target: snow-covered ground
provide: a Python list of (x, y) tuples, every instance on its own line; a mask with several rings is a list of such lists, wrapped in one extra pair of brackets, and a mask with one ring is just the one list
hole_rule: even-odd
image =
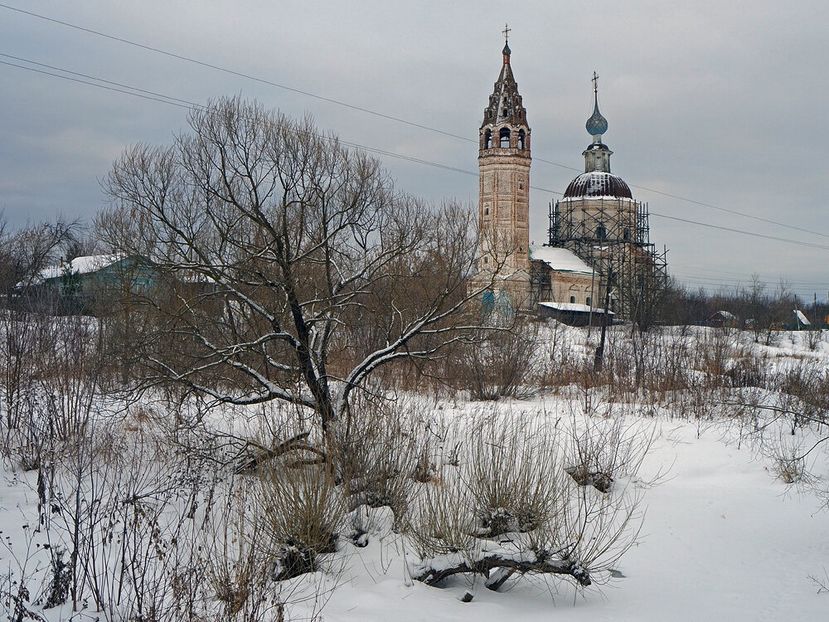
[[(392, 531), (389, 510), (370, 510), (368, 545), (363, 549), (343, 540), (325, 565), (327, 570), (291, 580), (294, 603), (287, 608), (288, 619), (381, 622), (472, 620), (487, 622), (550, 620), (629, 620), (634, 621), (701, 620), (755, 621), (760, 620), (829, 620), (829, 593), (817, 581), (829, 588), (829, 512), (816, 487), (792, 488), (781, 482), (768, 455), (764, 455), (755, 439), (740, 436), (742, 427), (725, 418), (702, 422), (673, 418), (666, 409), (626, 416), (631, 426), (655, 431), (655, 440), (631, 486), (641, 493), (644, 518), (635, 545), (620, 559), (608, 583), (583, 589), (564, 579), (534, 576), (508, 582), (497, 592), (455, 576), (438, 589), (410, 579), (408, 568), (417, 556), (402, 536)], [(26, 534), (35, 529), (38, 515), (35, 472), (22, 472), (7, 460), (0, 475), (0, 536), (9, 546), (0, 546), (0, 593), (21, 577), (26, 559)], [(810, 351), (802, 336), (786, 337), (775, 347), (757, 346), (747, 333), (737, 337), (746, 348), (769, 357), (770, 365), (782, 368), (805, 360), (829, 366), (825, 341)], [(500, 401), (494, 407), (504, 416), (516, 414), (565, 419), (572, 406), (565, 393), (543, 394), (527, 401)], [(443, 421), (461, 420), (481, 405), (455, 400), (438, 405)], [(26, 571), (34, 592), (41, 589), (47, 555), (33, 549)], [(95, 620), (97, 614), (90, 609), (74, 616), (68, 606), (41, 611), (45, 620)], [(816, 474), (826, 476), (826, 452), (811, 456)], [(460, 601), (466, 591), (473, 593), (471, 602)], [(690, 338), (701, 339), (705, 331), (696, 330)], [(567, 338), (578, 338), (582, 333), (570, 331)], [(35, 534), (32, 546), (43, 543)]]
[(536, 578), (493, 593), (478, 583), (472, 603), (459, 601), (470, 585), (461, 579), (441, 589), (407, 581), (398, 537), (387, 533), (384, 538), (373, 538), (367, 548), (354, 550), (323, 613), (326, 621), (369, 621), (476, 620), (498, 622), (505, 620), (626, 620), (637, 621), (694, 620), (766, 621), (824, 620), (829, 617), (829, 593), (820, 593), (810, 576), (824, 579), (829, 566), (829, 516), (812, 494), (787, 490), (748, 449), (725, 443), (717, 427), (703, 431), (699, 438), (696, 424), (663, 422), (661, 433), (640, 473), (644, 480), (671, 465), (668, 477), (645, 492), (646, 515), (638, 542), (622, 559), (617, 569), (625, 576), (597, 589), (575, 590), (570, 583)]

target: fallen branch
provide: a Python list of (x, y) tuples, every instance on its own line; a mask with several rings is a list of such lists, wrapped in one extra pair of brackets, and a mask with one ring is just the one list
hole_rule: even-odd
[(592, 582), (589, 572), (579, 564), (571, 560), (549, 559), (544, 555), (538, 555), (532, 552), (519, 554), (502, 549), (493, 551), (482, 551), (478, 558), (472, 560), (458, 553), (425, 560), (411, 567), (411, 578), (431, 586), (436, 585), (448, 577), (458, 574), (477, 574), (492, 579), (491, 589), (498, 589), (512, 573), (552, 574), (572, 576), (581, 586), (589, 586)]
[(254, 471), (265, 462), (295, 451), (305, 451), (315, 454), (318, 458), (308, 459), (298, 459), (288, 464), (289, 468), (301, 466), (307, 464), (320, 464), (326, 462), (326, 456), (323, 451), (306, 442), (310, 432), (303, 432), (280, 443), (271, 449), (251, 440), (246, 442), (255, 449), (253, 455), (246, 459), (237, 466), (236, 473), (249, 473)]

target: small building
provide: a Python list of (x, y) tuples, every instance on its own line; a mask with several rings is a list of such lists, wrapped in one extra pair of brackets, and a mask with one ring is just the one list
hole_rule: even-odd
[(791, 328), (795, 330), (807, 329), (810, 330), (813, 328), (811, 323), (802, 311), (798, 309), (793, 310), (794, 319)]
[(538, 276), (533, 288), (537, 295), (537, 302), (549, 302), (592, 305), (596, 299), (599, 280), (593, 269), (584, 261), (569, 249), (549, 246), (531, 246), (530, 257), (533, 268), (533, 274)]
[(540, 318), (550, 318), (572, 326), (586, 326), (590, 325), (599, 326), (607, 321), (608, 325), (612, 324), (615, 314), (611, 311), (606, 311), (601, 308), (596, 308), (586, 304), (574, 303), (542, 302), (538, 302), (538, 313)]
[(725, 310), (718, 310), (707, 318), (707, 324), (712, 327), (721, 328), (726, 327), (733, 328), (738, 326), (738, 318), (733, 314)]
[(16, 284), (17, 296), (40, 309), (60, 313), (81, 313), (106, 310), (115, 300), (121, 299), (124, 294), (134, 294), (146, 291), (155, 284), (156, 273), (147, 260), (141, 257), (111, 254), (82, 256), (45, 268), (28, 280)]

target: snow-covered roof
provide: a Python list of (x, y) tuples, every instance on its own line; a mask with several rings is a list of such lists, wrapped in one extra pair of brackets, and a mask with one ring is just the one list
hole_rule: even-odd
[(726, 320), (732, 320), (736, 319), (736, 316), (730, 312), (725, 310), (718, 310), (711, 316), (712, 318), (718, 316)]
[(108, 254), (106, 255), (99, 255), (83, 256), (77, 257), (68, 262), (63, 263), (45, 268), (33, 279), (33, 283), (41, 283), (47, 280), (61, 277), (66, 274), (87, 274), (95, 272), (113, 264), (125, 257), (120, 254)]
[[(604, 314), (605, 310), (602, 308), (591, 307), (590, 305), (577, 303), (542, 302), (537, 303), (545, 307), (560, 311), (569, 312), (577, 312), (588, 313), (592, 311), (595, 314)], [(609, 310), (608, 315), (615, 315), (615, 313)]]
[(794, 314), (801, 324), (806, 325), (811, 325), (810, 321), (809, 321), (803, 313), (799, 310), (795, 309)]
[(593, 271), (589, 265), (568, 249), (558, 247), (542, 246), (535, 246), (530, 248), (530, 255), (532, 259), (542, 261), (555, 271), (569, 272), (589, 275), (593, 275)]

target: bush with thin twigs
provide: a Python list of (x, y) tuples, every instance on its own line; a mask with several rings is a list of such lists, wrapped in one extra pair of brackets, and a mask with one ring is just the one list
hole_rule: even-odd
[(422, 432), (425, 425), (411, 401), (404, 398), (385, 397), (361, 393), (353, 397), (349, 407), (345, 437), (338, 448), (343, 471), (342, 476), (348, 507), (352, 510), (361, 504), (376, 507), (388, 506), (397, 520), (405, 513), (415, 478), (427, 476), (428, 466), (421, 463), (427, 451)]
[(275, 562), (273, 575), (276, 580), (285, 580), (319, 569), (319, 555), (334, 552), (339, 528), (345, 513), (345, 502), (331, 475), (324, 466), (308, 466), (288, 469), (281, 461), (272, 461), (259, 472), (260, 486), (256, 489), (257, 511), (262, 521), (262, 545), (267, 553)]
[(419, 557), (408, 566), (413, 578), (434, 586), (453, 574), (483, 575), (489, 589), (497, 589), (512, 575), (545, 574), (569, 577), (581, 586), (590, 585), (596, 577), (613, 566), (634, 541), (637, 533), (638, 496), (622, 490), (607, 494), (579, 486), (564, 475), (563, 466), (557, 455), (556, 427), (545, 421), (522, 434), (518, 429), (522, 424), (513, 419), (496, 421), (461, 429), (465, 450), (459, 468), (443, 467), (441, 482), (423, 485), (407, 518), (405, 533)]
[(557, 496), (558, 479), (555, 475), (557, 463), (557, 449), (555, 439), (547, 426), (525, 421), (520, 415), (509, 418), (490, 416), (474, 420), (469, 425), (470, 437), (467, 446), (466, 458), (461, 467), (461, 478), (468, 488), (476, 522), (475, 533), (483, 537), (493, 537), (509, 532), (525, 532), (533, 530), (546, 521)]
[(475, 400), (496, 400), (503, 397), (526, 397), (532, 394), (533, 387), (537, 382), (540, 371), (537, 354), (539, 335), (538, 322), (518, 321), (512, 327), (500, 329), (482, 329), (477, 332), (472, 340), (459, 349), (459, 356), (448, 380), (460, 388), (468, 389)]
[(263, 521), (256, 516), (250, 498), (253, 491), (259, 484), (254, 478), (242, 478), (227, 493), (227, 498), (223, 508), (218, 508), (218, 520), (212, 521), (211, 528), (204, 532), (204, 547), (210, 551), (207, 573), (207, 578), (216, 599), (221, 605), (221, 619), (230, 621), (251, 622), (258, 620), (270, 619), (269, 615), (272, 611), (278, 620), (284, 618), (284, 605), (273, 586), (273, 557), (259, 542)]
[(565, 470), (579, 486), (591, 486), (604, 493), (610, 491), (616, 479), (622, 476), (633, 477), (637, 474), (656, 437), (656, 426), (643, 430), (642, 426), (629, 422), (622, 411), (608, 403), (598, 403), (588, 391), (578, 407), (571, 406), (571, 420), (568, 429), (568, 442), (565, 451)]

